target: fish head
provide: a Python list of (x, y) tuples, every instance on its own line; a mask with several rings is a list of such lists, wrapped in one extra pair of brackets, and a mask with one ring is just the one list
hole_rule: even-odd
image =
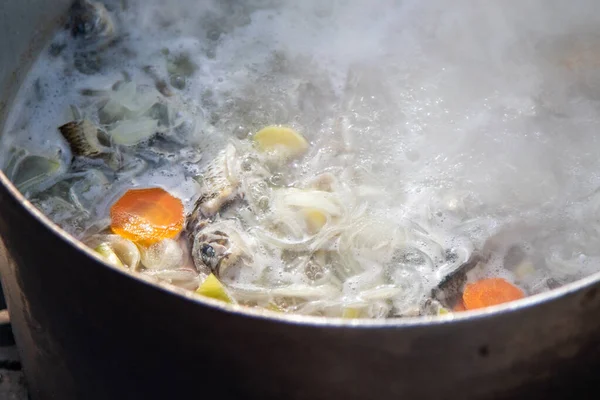
[(87, 0), (78, 0), (73, 5), (71, 9), (70, 20), (70, 27), (72, 36), (81, 38), (86, 42), (96, 42), (102, 40), (112, 39), (115, 34), (115, 24), (111, 15), (103, 4), (99, 2)]
[(229, 224), (217, 222), (206, 222), (202, 228), (197, 230), (192, 237), (192, 257), (194, 264), (199, 271), (209, 272), (218, 277), (223, 275), (230, 267), (241, 264), (251, 259), (250, 254), (241, 237), (235, 228)]

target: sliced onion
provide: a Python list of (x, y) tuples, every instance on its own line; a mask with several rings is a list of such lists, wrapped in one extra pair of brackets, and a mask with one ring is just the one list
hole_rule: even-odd
[(145, 268), (152, 270), (170, 270), (181, 266), (183, 262), (183, 251), (180, 245), (177, 241), (170, 239), (165, 239), (146, 248), (141, 248), (141, 261)]
[(384, 283), (382, 275), (383, 267), (374, 263), (370, 268), (361, 273), (348, 278), (343, 285), (343, 292), (346, 297), (352, 299), (358, 298), (360, 294), (365, 291), (383, 284)]
[(187, 268), (178, 268), (180, 269), (157, 270), (147, 270), (143, 272), (144, 274), (158, 278), (166, 281), (175, 283), (180, 282), (193, 281), (197, 283), (198, 277), (199, 277), (198, 273), (191, 269)]
[(397, 271), (392, 277), (393, 284), (402, 289), (402, 293), (393, 299), (394, 308), (397, 313), (402, 314), (412, 310), (421, 303), (425, 295), (425, 291), (423, 285), (423, 279), (416, 271), (404, 269)]
[(231, 292), (236, 299), (242, 301), (264, 301), (269, 299), (272, 297), (270, 294), (268, 289), (251, 284), (232, 283), (227, 285), (227, 289)]
[(147, 93), (138, 93), (137, 86), (134, 82), (129, 82), (122, 85), (115, 91), (111, 95), (108, 101), (102, 109), (104, 114), (115, 120), (125, 118), (134, 118), (140, 116), (149, 111), (152, 106), (158, 102), (158, 97), (157, 92), (151, 91)]
[(305, 251), (313, 240), (312, 237), (307, 239), (299, 240), (288, 240), (275, 237), (266, 232), (262, 229), (259, 228), (254, 230), (254, 232), (260, 239), (269, 244), (275, 247), (286, 250), (297, 251)]
[(371, 318), (378, 319), (384, 318), (388, 317), (391, 311), (391, 307), (388, 302), (382, 301), (377, 301), (367, 306), (367, 316)]
[(442, 283), (446, 278), (456, 272), (463, 265), (469, 260), (473, 252), (473, 246), (464, 245), (455, 249), (455, 252), (457, 256), (455, 260), (451, 262), (447, 262), (439, 266), (435, 272), (436, 283)]
[(20, 157), (16, 161), (9, 177), (14, 184), (21, 192), (30, 197), (49, 188), (57, 182), (67, 170), (67, 165), (61, 162), (58, 158), (54, 159), (46, 157), (34, 155), (25, 155)]
[(138, 247), (132, 242), (118, 235), (109, 234), (107, 235), (95, 235), (85, 241), (85, 244), (93, 249), (104, 243), (109, 245), (119, 259), (124, 265), (126, 267), (133, 270), (137, 270), (140, 264), (141, 257)]
[(115, 127), (108, 131), (114, 142), (114, 143), (127, 146), (132, 146), (150, 138), (158, 132), (158, 121), (148, 117), (141, 117), (135, 120), (124, 120), (117, 123)]
[(315, 299), (332, 297), (339, 294), (340, 292), (337, 288), (331, 285), (312, 286), (295, 284), (270, 290), (270, 292), (273, 296), (288, 297), (293, 297), (309, 299)]
[(312, 208), (324, 211), (326, 213), (334, 217), (342, 215), (343, 210), (337, 198), (334, 194), (328, 192), (313, 190), (307, 191), (296, 189), (287, 189), (283, 194), (282, 202), (288, 206), (292, 206), (302, 208)]
[(90, 237), (94, 235), (100, 234), (102, 232), (107, 230), (110, 226), (111, 219), (109, 217), (95, 220), (89, 224), (85, 230), (82, 234), (82, 237)]
[(367, 290), (361, 292), (359, 296), (362, 299), (369, 302), (377, 300), (384, 300), (389, 299), (395, 297), (399, 295), (403, 292), (403, 289), (393, 285), (384, 285)]

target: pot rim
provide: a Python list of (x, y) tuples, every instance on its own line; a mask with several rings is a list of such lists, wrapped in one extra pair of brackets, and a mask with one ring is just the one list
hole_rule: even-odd
[(399, 317), (383, 319), (351, 319), (311, 316), (282, 313), (265, 309), (252, 308), (228, 303), (195, 294), (193, 291), (183, 289), (169, 283), (159, 281), (139, 273), (119, 268), (106, 262), (103, 258), (55, 223), (32, 204), (12, 183), (2, 171), (0, 171), (0, 183), (7, 191), (31, 217), (35, 218), (55, 234), (74, 248), (100, 263), (103, 267), (111, 269), (115, 273), (121, 274), (127, 279), (134, 279), (141, 283), (197, 303), (204, 306), (215, 308), (221, 311), (244, 317), (262, 318), (277, 322), (325, 327), (387, 328), (404, 328), (435, 325), (444, 325), (454, 322), (466, 322), (491, 318), (496, 315), (500, 315), (534, 307), (541, 304), (557, 300), (569, 294), (573, 294), (593, 285), (600, 283), (600, 271), (586, 277), (547, 292), (537, 294), (512, 302), (476, 310), (451, 313), (445, 315), (412, 317)]

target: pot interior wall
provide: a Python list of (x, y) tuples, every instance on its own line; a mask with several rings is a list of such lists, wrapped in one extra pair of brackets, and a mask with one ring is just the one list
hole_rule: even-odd
[(65, 12), (71, 2), (70, 0), (28, 0), (10, 1), (6, 0), (0, 3), (0, 62), (0, 133), (2, 131), (11, 102), (19, 88), (21, 82), (38, 53), (46, 43), (52, 32), (64, 18)]

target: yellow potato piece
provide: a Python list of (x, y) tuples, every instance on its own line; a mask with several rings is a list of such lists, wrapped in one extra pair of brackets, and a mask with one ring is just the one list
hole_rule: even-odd
[(310, 232), (314, 234), (324, 227), (327, 222), (327, 216), (321, 211), (317, 209), (307, 209), (303, 210), (305, 217), (307, 226)]
[(308, 150), (308, 143), (304, 137), (291, 128), (276, 126), (268, 126), (257, 132), (254, 136), (254, 140), (260, 150), (267, 152), (278, 152), (283, 153), (284, 156), (291, 158), (300, 156)]
[(215, 274), (210, 274), (206, 279), (199, 287), (196, 291), (197, 294), (226, 302), (227, 303), (232, 303), (232, 300), (221, 283), (214, 275)]
[(268, 310), (278, 312), (285, 312), (285, 310), (274, 303), (272, 303), (272, 302), (268, 304), (266, 308)]
[(94, 251), (101, 255), (108, 263), (115, 265), (119, 267), (124, 267), (122, 262), (114, 251), (108, 243), (102, 243), (96, 247)]
[(450, 314), (450, 311), (448, 309), (441, 307), (438, 311), (438, 315), (445, 315)]
[(359, 318), (361, 314), (361, 309), (353, 308), (349, 307), (344, 309), (342, 313), (342, 318), (352, 319), (355, 318)]
[(535, 272), (535, 267), (532, 262), (528, 261), (529, 260), (524, 260), (514, 269), (516, 277), (519, 279), (523, 279), (530, 275), (534, 274)]

